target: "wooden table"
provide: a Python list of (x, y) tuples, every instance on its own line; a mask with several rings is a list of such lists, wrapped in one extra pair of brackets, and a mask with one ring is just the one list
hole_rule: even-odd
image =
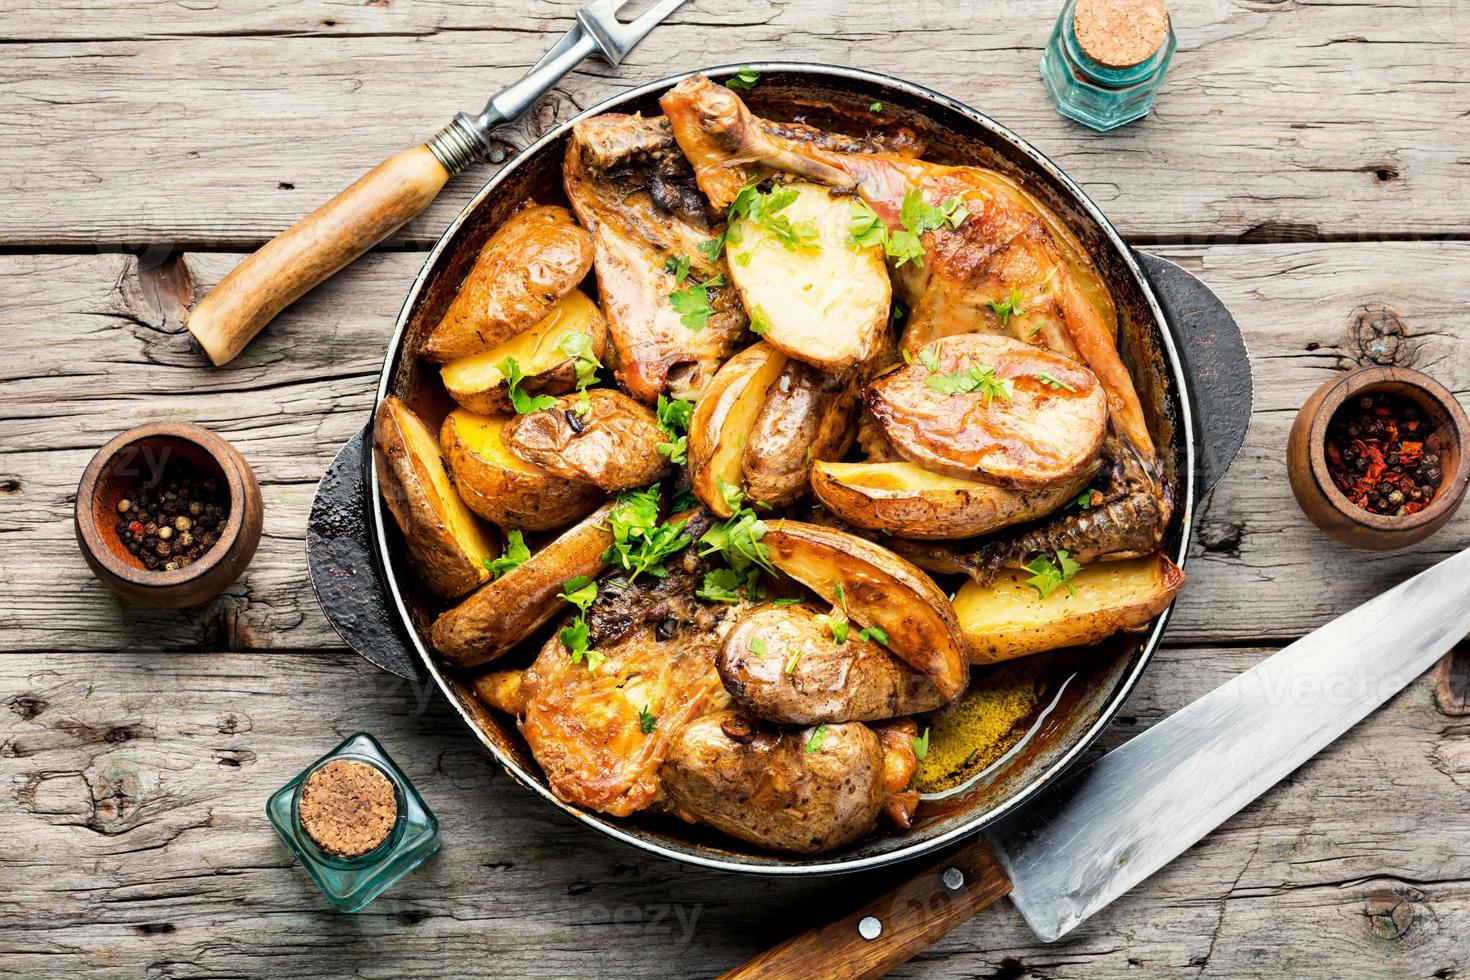
[[(365, 422), (386, 335), (424, 250), (488, 172), (468, 172), (393, 241), (282, 317), (227, 369), (207, 368), (181, 326), (185, 307), (248, 252), (376, 162), (519, 75), (570, 22), (575, 0), (238, 0), (209, 4), (119, 0), (66, 6), (11, 0), (0, 59), (4, 207), (0, 209), (0, 317), (6, 343), (0, 435), (0, 656), (6, 712), (0, 712), (0, 972), (56, 976), (575, 975), (701, 977), (738, 962), (799, 926), (837, 916), (884, 877), (777, 883), (692, 870), (601, 840), (514, 787), (431, 692), (379, 672), (344, 650), (307, 586), (302, 535), (315, 485), (336, 449)], [(1327, 619), (1470, 542), (1464, 517), (1409, 553), (1367, 556), (1329, 543), (1297, 511), (1287, 485), (1282, 450), (1295, 409), (1322, 380), (1363, 362), (1425, 368), (1463, 396), (1469, 386), (1470, 3), (1174, 2), (1180, 49), (1152, 117), (1103, 137), (1059, 119), (1037, 78), (1037, 61), (1059, 4), (864, 0), (695, 0), (614, 71), (596, 62), (573, 74), (511, 142), (631, 83), (698, 66), (774, 57), (856, 65), (895, 73), (978, 106), (1032, 141), (1082, 184), (1133, 241), (1187, 265), (1220, 292), (1245, 330), (1256, 370), (1255, 423), (1231, 475), (1204, 506), (1170, 640), (1100, 747), (1112, 747)], [(1437, 691), (1431, 674), (1130, 895), (1057, 945), (1039, 945), (1009, 906), (996, 907), (899, 971), (904, 976), (1103, 977), (1163, 974), (1464, 977), (1470, 969), (1470, 705)], [(76, 479), (94, 450), (123, 427), (181, 417), (219, 430), (251, 460), (265, 493), (265, 536), (249, 573), (216, 602), (180, 613), (127, 610), (90, 576), (77, 555), (70, 516)], [(358, 916), (335, 915), (274, 837), (261, 809), (268, 794), (345, 734), (375, 731), (442, 815), (443, 852)]]

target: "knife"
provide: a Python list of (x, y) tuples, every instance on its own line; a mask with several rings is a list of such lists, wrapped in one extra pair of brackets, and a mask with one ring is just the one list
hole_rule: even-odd
[(1469, 549), (1442, 562), (1308, 634), (1084, 768), (989, 829), (978, 840), (842, 920), (798, 935), (724, 975), (729, 978), (877, 977), (913, 956), (998, 898), (1007, 894), (1040, 940), (1055, 941), (1173, 859), (1352, 727), (1426, 670), (1470, 631), (1470, 553)]
[(249, 256), (196, 305), (186, 321), (187, 328), (216, 366), (229, 362), (279, 312), (402, 226), (433, 201), (448, 179), (481, 158), (497, 162), (504, 158), (491, 148), (490, 131), (517, 118), (578, 64), (595, 52), (615, 67), (647, 34), (687, 0), (660, 0), (637, 18), (622, 23), (615, 14), (630, 0), (595, 0), (576, 12), (576, 24), (518, 81), (490, 99), (478, 117), (462, 113), (423, 144), (390, 157), (333, 198)]

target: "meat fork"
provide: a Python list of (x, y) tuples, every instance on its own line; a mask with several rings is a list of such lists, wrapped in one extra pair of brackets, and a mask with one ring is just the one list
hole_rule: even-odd
[(280, 311), (398, 229), (432, 202), (449, 178), (479, 160), (501, 161), (491, 148), (490, 133), (496, 127), (519, 117), (576, 65), (595, 52), (615, 67), (644, 36), (687, 0), (662, 0), (626, 24), (615, 15), (630, 0), (595, 0), (576, 12), (576, 24), (520, 79), (493, 97), (476, 117), (462, 112), (424, 143), (389, 158), (248, 257), (196, 305), (185, 325), (216, 366), (230, 361)]

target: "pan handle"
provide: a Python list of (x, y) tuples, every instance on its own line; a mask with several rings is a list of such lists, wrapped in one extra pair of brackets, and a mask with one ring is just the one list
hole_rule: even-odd
[(421, 662), (391, 612), (395, 607), (376, 557), (369, 519), (367, 468), (370, 458), (368, 426), (343, 445), (324, 475), (314, 498), (307, 526), (306, 551), (311, 584), (324, 614), (345, 643), (355, 652), (377, 666), (403, 678), (424, 682), (428, 678)]
[(1012, 889), (987, 840), (982, 836), (844, 918), (793, 937), (722, 975), (721, 980), (803, 980), (810, 977), (878, 978), (919, 953)]
[(1135, 251), (1159, 301), (1172, 332), (1186, 377), (1193, 417), (1196, 452), (1196, 487), (1202, 500), (1225, 475), (1243, 444), (1251, 418), (1253, 399), (1252, 370), (1242, 332), (1223, 302), (1203, 281), (1174, 263), (1146, 252)]

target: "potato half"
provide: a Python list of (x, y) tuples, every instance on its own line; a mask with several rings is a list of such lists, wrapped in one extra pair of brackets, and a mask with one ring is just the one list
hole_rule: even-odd
[(891, 286), (881, 247), (853, 248), (848, 246), (849, 197), (834, 197), (827, 188), (799, 181), (777, 189), (777, 193), (794, 189), (797, 198), (775, 215), (795, 226), (812, 225), (817, 233), (813, 244), (789, 249), (774, 237), (766, 223), (740, 219), (727, 244), (731, 277), (753, 322), (768, 325), (762, 339), (794, 358), (835, 373), (868, 359), (877, 349), (887, 328), (891, 299)]
[(565, 479), (591, 483), (609, 493), (648, 485), (664, 476), (670, 470), (670, 460), (656, 449), (664, 439), (653, 410), (612, 388), (587, 390), (586, 411), (579, 414), (580, 396), (562, 396), (553, 407), (512, 418), (504, 429), (504, 443), (515, 456)]
[(765, 404), (768, 390), (782, 372), (787, 362), (787, 356), (768, 344), (758, 343), (734, 356), (721, 367), (700, 397), (690, 419), (688, 439), (688, 459), (693, 492), (704, 505), (720, 517), (730, 517), (732, 512), (720, 490), (721, 483), (738, 489), (743, 486), (743, 459), (747, 441)]
[[(908, 460), (934, 472), (1008, 486), (1039, 487), (1074, 477), (1095, 461), (1106, 433), (1108, 414), (1106, 393), (1095, 375), (1084, 366), (1058, 354), (1005, 336), (968, 334), (946, 337), (920, 350), (909, 365), (873, 380), (864, 391), (864, 399), (895, 449)], [(977, 384), (980, 377), (988, 377), (992, 384)]]
[(764, 403), (748, 435), (741, 458), (745, 495), (772, 508), (792, 504), (806, 494), (810, 486), (809, 473), (814, 461), (840, 459), (849, 450), (856, 436), (859, 401), (856, 379), (849, 375), (833, 376), (795, 359), (790, 359), (769, 389)]
[(509, 414), (514, 411), (507, 383), (500, 369), (507, 357), (513, 357), (524, 377), (519, 389), (530, 395), (547, 394), (559, 395), (574, 390), (577, 378), (577, 361), (563, 350), (562, 344), (569, 335), (584, 334), (589, 337), (591, 355), (601, 360), (605, 352), (607, 337), (606, 323), (596, 305), (580, 290), (574, 290), (559, 301), (545, 317), (529, 329), (485, 351), (452, 360), (442, 366), (441, 377), (447, 391), (460, 406), (482, 415)]
[(385, 502), (404, 535), (412, 563), (427, 586), (447, 598), (461, 595), (490, 578), (483, 560), (495, 554), (493, 541), (456, 492), (441, 455), (440, 445), (429, 426), (395, 396), (389, 396), (378, 406), (374, 424), (374, 461)]
[(512, 454), (501, 439), (508, 416), (482, 416), (460, 408), (447, 416), (440, 432), (440, 443), (462, 500), (478, 515), (508, 529), (539, 531), (563, 526), (584, 516), (598, 505), (604, 495), (593, 485), (559, 477)]
[(553, 305), (585, 279), (594, 261), (592, 239), (564, 207), (535, 205), (510, 216), (485, 244), (443, 317), (424, 342), (422, 351), (431, 361), (442, 362), (484, 351), (533, 326), (550, 312)]
[[(788, 520), (769, 521), (763, 541), (775, 566), (830, 602), (844, 605), (852, 621), (860, 627), (879, 627), (889, 635), (888, 649), (914, 667), (928, 675), (948, 702), (959, 696), (966, 687), (969, 673), (963, 638), (947, 596), (921, 570), (886, 549), (854, 535), (823, 526)], [(839, 601), (837, 591), (840, 585), (843, 595)]]
[(606, 566), (601, 557), (613, 540), (607, 521), (610, 503), (604, 505), (531, 556), (525, 563), (487, 584), (436, 619), (430, 633), (431, 642), (452, 668), (466, 670), (488, 663), (514, 647), (567, 606), (559, 596), (566, 582), (579, 575), (596, 577)]
[(967, 642), (971, 663), (989, 663), (1060, 648), (1098, 643), (1117, 631), (1141, 628), (1168, 607), (1185, 582), (1184, 573), (1162, 554), (1143, 558), (1091, 564), (1079, 572), (1070, 582), (1077, 594), (1060, 587), (1044, 599), (1026, 581), (1032, 574), (1023, 570), (1003, 570), (988, 586), (967, 581), (955, 597), (954, 608)]
[(1040, 489), (1014, 489), (938, 474), (908, 462), (816, 462), (811, 471), (811, 484), (816, 497), (835, 515), (851, 525), (921, 540), (963, 539), (983, 534), (1049, 514), (1080, 493), (1097, 469), (1094, 465), (1072, 478)]

